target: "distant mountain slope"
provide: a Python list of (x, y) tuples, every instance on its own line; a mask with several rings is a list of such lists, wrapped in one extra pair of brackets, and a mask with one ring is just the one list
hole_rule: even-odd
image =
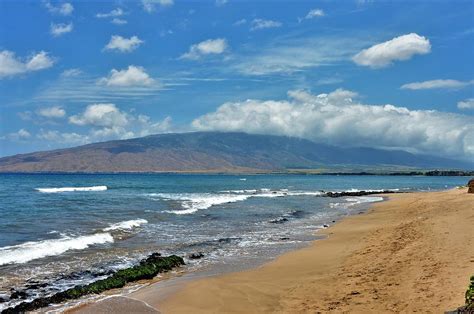
[(436, 157), (416, 155), (402, 151), (390, 151), (368, 148), (341, 148), (312, 142), (307, 140), (280, 136), (256, 135), (241, 133), (197, 132), (191, 133), (163, 134), (125, 140), (119, 140), (92, 144), (66, 149), (32, 153), (0, 158), (0, 172), (162, 172), (187, 171), (242, 172), (264, 170), (280, 170), (292, 168), (316, 168), (342, 165), (373, 166), (397, 166), (423, 168), (443, 168), (472, 169), (474, 164)]

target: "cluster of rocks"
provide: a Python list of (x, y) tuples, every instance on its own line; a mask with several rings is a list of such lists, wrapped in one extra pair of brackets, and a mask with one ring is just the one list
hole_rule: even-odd
[(402, 192), (390, 190), (372, 191), (367, 191), (361, 190), (363, 191), (353, 191), (333, 192), (326, 192), (325, 195), (326, 196), (334, 198), (352, 196), (350, 197), (359, 196), (364, 196), (378, 194), (387, 194), (398, 193), (402, 193)]
[[(61, 303), (72, 299), (76, 299), (89, 294), (98, 294), (111, 289), (118, 288), (122, 288), (125, 284), (143, 279), (152, 279), (159, 273), (168, 271), (185, 264), (181, 257), (174, 255), (163, 257), (158, 253), (154, 253), (142, 260), (135, 266), (117, 271), (108, 278), (96, 281), (90, 284), (77, 286), (72, 288), (47, 297), (41, 297), (29, 302), (23, 302), (13, 307), (3, 310), (1, 314), (10, 313), (21, 313), (34, 310), (54, 304)], [(24, 291), (14, 291), (9, 299), (25, 299), (28, 294)]]

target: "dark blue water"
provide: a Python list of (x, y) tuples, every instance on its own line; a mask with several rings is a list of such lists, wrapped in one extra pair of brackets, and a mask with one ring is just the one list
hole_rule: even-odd
[[(315, 238), (313, 231), (346, 215), (360, 212), (372, 202), (381, 201), (380, 197), (350, 197), (334, 199), (321, 196), (319, 191), (365, 190), (369, 189), (432, 190), (444, 189), (466, 184), (466, 178), (458, 177), (351, 176), (259, 175), (238, 176), (228, 175), (129, 175), (0, 175), (0, 294), (7, 294), (11, 287), (24, 287), (27, 281), (47, 282), (49, 286), (31, 292), (32, 296), (48, 294), (75, 284), (95, 280), (100, 273), (130, 265), (151, 252), (160, 252), (185, 256), (195, 252), (204, 252), (204, 259), (190, 262), (190, 269), (243, 266), (262, 261), (293, 248), (304, 245)], [(0, 309), (12, 303), (0, 303)]]

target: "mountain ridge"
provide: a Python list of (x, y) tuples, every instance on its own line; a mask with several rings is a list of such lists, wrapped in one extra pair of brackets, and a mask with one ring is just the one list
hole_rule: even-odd
[(150, 135), (145, 137), (94, 143), (68, 148), (22, 154), (0, 158), (0, 172), (66, 172), (71, 173), (126, 172), (264, 172), (283, 171), (289, 169), (313, 169), (317, 168), (355, 166), (362, 168), (367, 167), (398, 167), (431, 169), (435, 168), (454, 169), (474, 169), (473, 163), (426, 155), (417, 155), (399, 150), (390, 151), (367, 147), (345, 148), (317, 143), (304, 139), (283, 136), (252, 134), (237, 132), (190, 132)]

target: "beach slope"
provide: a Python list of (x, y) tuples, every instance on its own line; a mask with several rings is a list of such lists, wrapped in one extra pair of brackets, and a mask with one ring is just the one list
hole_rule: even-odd
[(377, 204), (366, 214), (349, 217), (326, 230), (328, 239), (317, 241), (310, 247), (283, 255), (274, 261), (256, 269), (188, 282), (185, 286), (164, 299), (153, 295), (153, 285), (134, 293), (132, 297), (146, 302), (164, 313), (285, 312), (411, 312), (440, 312), (453, 309), (464, 304), (464, 295), (470, 275), (474, 274), (474, 194), (467, 194), (467, 188), (448, 191), (392, 195), (390, 201)]

